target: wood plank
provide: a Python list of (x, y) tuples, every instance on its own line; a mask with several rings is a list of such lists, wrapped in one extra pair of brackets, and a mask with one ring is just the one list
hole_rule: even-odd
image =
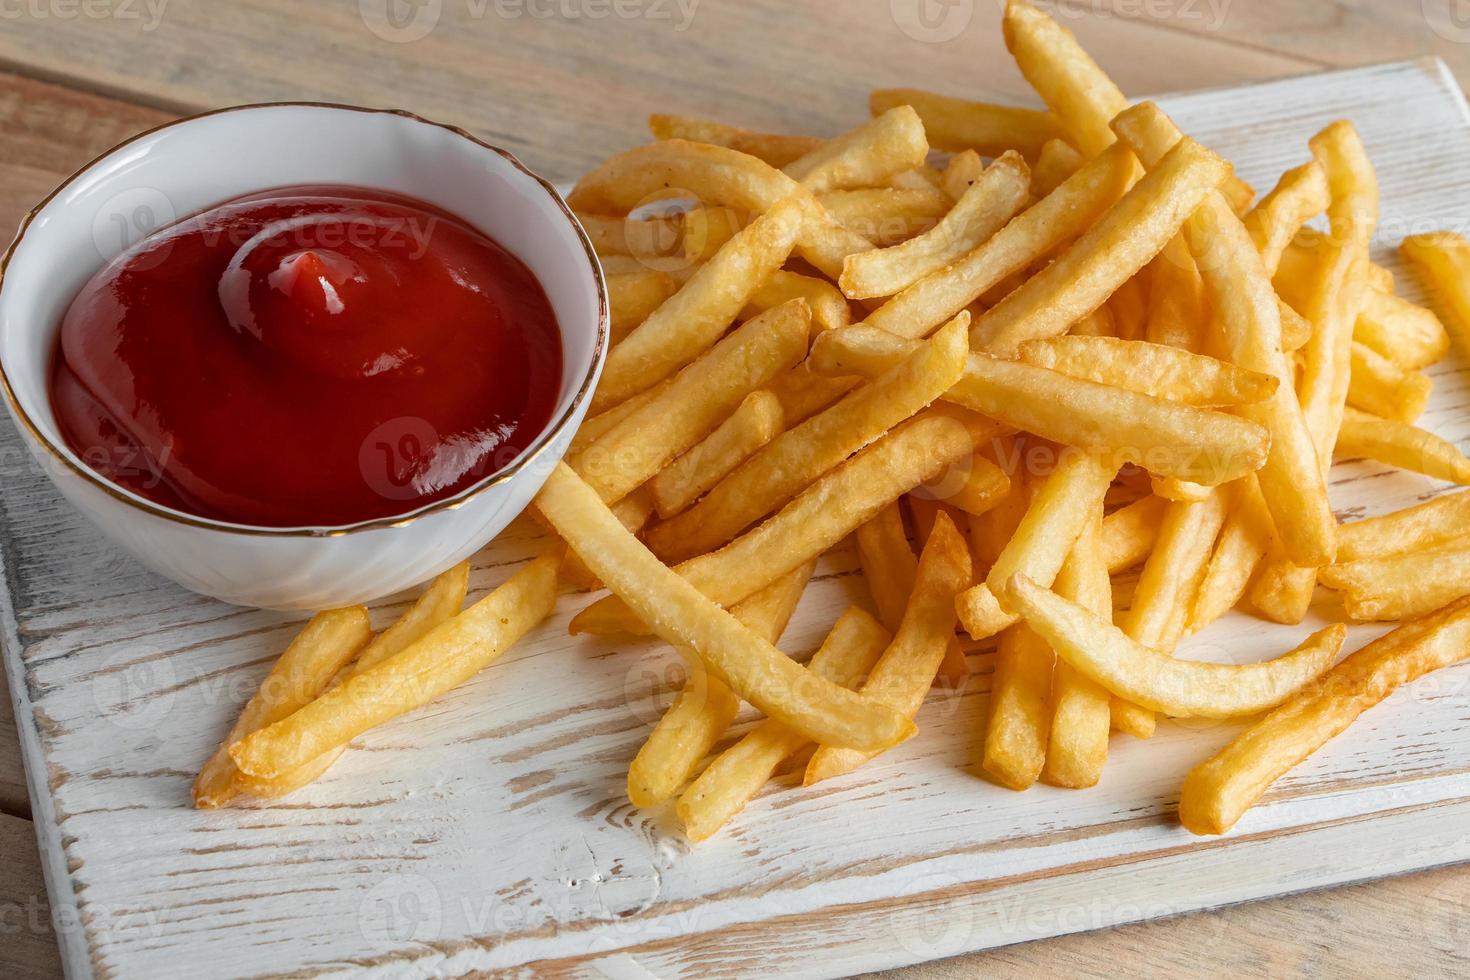
[[(594, 17), (606, 4), (571, 5), (586, 16), (532, 16), (530, 10), (563, 9), (545, 4), (470, 0), (419, 5), (440, 12), (435, 28), (421, 39), (393, 44), (368, 29), (357, 0), (302, 5), (291, 0), (253, 0), (225, 5), (194, 0), (171, 0), (154, 26), (145, 18), (13, 20), (0, 35), (0, 61), (105, 92), (119, 92), (178, 111), (259, 100), (308, 99), (397, 106), (464, 126), (516, 152), (529, 165), (555, 178), (573, 178), (607, 155), (644, 138), (646, 114), (655, 111), (702, 114), (756, 127), (830, 135), (865, 117), (867, 91), (874, 86), (915, 85), (1011, 101), (1035, 101), (1002, 48), (996, 4), (955, 5), (970, 12), (957, 36), (940, 42), (913, 26), (907, 34), (886, 2), (790, 5), (786, 0), (687, 1), (687, 21), (678, 0), (632, 0), (620, 6), (644, 15)], [(1071, 24), (1087, 45), (1103, 52), (1124, 90), (1140, 94), (1282, 76), (1318, 67), (1322, 62), (1117, 18), (1092, 18)]]
[(4, 671), (0, 669), (0, 814), (29, 819), (30, 807), (14, 714)]
[(51, 913), (36, 848), (33, 825), (26, 819), (0, 814), (0, 879), (0, 975), (10, 980), (56, 980), (62, 973)]

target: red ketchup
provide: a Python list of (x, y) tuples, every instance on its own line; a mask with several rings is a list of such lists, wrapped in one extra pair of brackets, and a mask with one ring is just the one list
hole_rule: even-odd
[(562, 355), (558, 323), (540, 283), (521, 262), (488, 237), (429, 204), (388, 193), (351, 187), (297, 186), (258, 193), (219, 205), (149, 235), (93, 276), (73, 300), (63, 321), (51, 395), (62, 433), (73, 450), (103, 476), (158, 503), (208, 518), (272, 527), (341, 525), (399, 515), (455, 494), (502, 468), (543, 431), (551, 417), (561, 385)]

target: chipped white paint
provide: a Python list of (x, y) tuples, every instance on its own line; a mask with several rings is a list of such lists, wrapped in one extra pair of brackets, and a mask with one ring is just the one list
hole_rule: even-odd
[[(22, 464), (13, 431), (0, 433), (0, 460), (8, 466), (0, 509), (0, 555), (6, 580), (0, 622), (53, 900), (77, 914), (60, 932), (72, 977), (350, 973), (419, 976), (571, 960), (586, 976), (632, 977), (783, 971), (802, 976), (836, 975), (1470, 858), (1470, 669), (1447, 670), (1394, 697), (1280, 783), (1228, 838), (1201, 841), (1179, 829), (1172, 814), (1181, 775), (1231, 736), (1230, 725), (1164, 725), (1148, 744), (1118, 737), (1102, 786), (1082, 794), (1042, 787), (1017, 795), (982, 781), (976, 763), (988, 668), (981, 654), (970, 687), (925, 705), (920, 737), (853, 774), (809, 792), (787, 784), (760, 797), (718, 839), (691, 850), (667, 813), (634, 811), (623, 795), (624, 769), (652, 720), (672, 657), (657, 645), (568, 640), (564, 622), (585, 598), (567, 595), (551, 623), (473, 681), (425, 710), (368, 736), (316, 785), (275, 806), (199, 814), (188, 807), (188, 784), (295, 625), (279, 615), (232, 608), (181, 593), (114, 552)], [(1339, 115), (1357, 122), (1383, 178), (1383, 232), (1374, 248), (1412, 298), (1419, 289), (1391, 252), (1405, 232), (1470, 225), (1470, 127), (1459, 91), (1439, 63), (1419, 62), (1169, 98), (1165, 106), (1262, 189), (1305, 155), (1306, 136)], [(848, 553), (827, 559), (782, 645), (809, 650), (845, 603), (862, 593)], [(1340, 466), (1332, 494), (1341, 514), (1397, 508), (1441, 489), (1420, 477)], [(1289, 630), (1234, 615), (1191, 644), (1191, 656), (1250, 660), (1288, 648), (1319, 620)], [(1457, 363), (1440, 366), (1428, 426), (1457, 441), (1470, 434), (1466, 387)], [(479, 557), (473, 583), (483, 591), (534, 550), (534, 529), (523, 523)], [(384, 622), (403, 604), (375, 610)]]

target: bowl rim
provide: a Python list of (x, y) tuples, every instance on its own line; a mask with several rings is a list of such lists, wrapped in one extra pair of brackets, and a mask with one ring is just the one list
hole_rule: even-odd
[(610, 343), (609, 301), (604, 273), (588, 235), (554, 184), (525, 166), (512, 152), (483, 140), (459, 126), (434, 121), (407, 110), (368, 107), (317, 101), (279, 101), (235, 105), (183, 116), (139, 132), (95, 156), (62, 181), (24, 215), (13, 238), (0, 257), (0, 292), (14, 253), (40, 212), (77, 180), (123, 148), (166, 130), (202, 119), (236, 112), (283, 108), (312, 108), (391, 116), (438, 128), (495, 154), (540, 186), (555, 204), (580, 242), (592, 271), (598, 306), (597, 331), (589, 368), (565, 410), (542, 430), (517, 460), (454, 495), (399, 515), (340, 525), (272, 527), (217, 520), (166, 507), (119, 486), (88, 467), (70, 458), (30, 417), (17, 395), (0, 358), (0, 386), (13, 415), (39, 446), (78, 477), (119, 502), (169, 522), (235, 535), (288, 538), (339, 537), (371, 530), (403, 527), (434, 514), (456, 510), (493, 488), (509, 481), (545, 453), (589, 397)]

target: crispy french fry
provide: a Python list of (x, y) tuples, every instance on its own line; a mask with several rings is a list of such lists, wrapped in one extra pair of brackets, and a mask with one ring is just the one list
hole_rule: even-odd
[(593, 491), (564, 464), (557, 467), (536, 499), (539, 508), (594, 572), (667, 642), (688, 647), (699, 656), (704, 668), (753, 706), (816, 741), (873, 751), (889, 748), (914, 734), (913, 722), (873, 699), (860, 697), (831, 682), (812, 674), (749, 631), (676, 572), (666, 567), (620, 525)]
[(1153, 548), (1158, 535), (1158, 529), (1168, 502), (1156, 496), (1146, 496), (1107, 515), (1102, 524), (1101, 541), (1103, 561), (1110, 574), (1133, 567), (1144, 561)]
[(649, 269), (637, 272), (607, 275), (613, 344), (618, 343), (677, 291), (678, 285), (673, 277), (663, 272)]
[(1064, 334), (1071, 324), (1096, 308), (1154, 257), (1203, 201), (1210, 196), (1229, 171), (1228, 164), (1195, 142), (1182, 139), (1157, 165), (1054, 262), (1017, 289), (1000, 304), (978, 318), (972, 330), (972, 345), (990, 353), (1010, 354), (1022, 341)]
[[(462, 607), (468, 588), (469, 564), (466, 560), (436, 577), (408, 611), (369, 643), (351, 665), (346, 676), (360, 673), (396, 655), (423, 637), (440, 624), (457, 615)], [(236, 783), (239, 790), (259, 798), (278, 798), (306, 785), (321, 776), (348, 748), (344, 743), (309, 762), (274, 779), (259, 779), (237, 774)], [(337, 679), (346, 679), (340, 672)]]
[[(1271, 433), (1270, 452), (1259, 474), (1260, 485), (1286, 554), (1302, 565), (1321, 565), (1332, 559), (1335, 521), (1328, 502), (1325, 483), (1301, 407), (1294, 395), (1294, 377), (1282, 352), (1279, 301), (1249, 235), (1222, 195), (1213, 195), (1186, 221), (1184, 229), (1209, 294), (1230, 361), (1244, 368), (1277, 377), (1279, 385), (1274, 398), (1242, 409), (1242, 414), (1264, 425)], [(1180, 137), (1177, 128), (1156, 106), (1146, 102), (1123, 112), (1113, 126), (1145, 164), (1156, 167)]]
[[(676, 809), (690, 840), (697, 842), (707, 839), (743, 808), (767, 782), (780, 764), (810, 743), (805, 737), (773, 719), (765, 719), (734, 745), (716, 757), (680, 797)], [(815, 674), (850, 689), (860, 685), (891, 640), (890, 633), (870, 615), (857, 607), (849, 607), (835, 624), (807, 667)]]
[(776, 168), (784, 167), (820, 146), (824, 142), (820, 138), (807, 136), (762, 133), (750, 131), (708, 120), (672, 115), (656, 114), (649, 117), (649, 129), (656, 140), (678, 139), (727, 147), (755, 157)]
[(1023, 622), (1005, 629), (1000, 635), (995, 658), (987, 726), (982, 757), (982, 767), (998, 784), (1021, 792), (1034, 784), (1041, 774), (1046, 758), (1052, 714), (1051, 694), (1055, 657), (1048, 645)]
[(1195, 596), (1189, 620), (1189, 632), (1198, 632), (1222, 616), (1237, 604), (1246, 591), (1252, 576), (1271, 545), (1271, 520), (1253, 474), (1235, 483), (1230, 512), (1222, 529), (1203, 579)]
[[(613, 504), (611, 509), (625, 528), (636, 535), (646, 526), (653, 517), (654, 509), (653, 497), (648, 484), (644, 484)], [(562, 580), (584, 591), (595, 591), (603, 588), (602, 584), (586, 566), (575, 552), (569, 551), (564, 554), (559, 572)], [(539, 514), (532, 508), (531, 513), (539, 519)]]
[(1387, 420), (1348, 408), (1336, 446), (1336, 455), (1340, 458), (1367, 458), (1399, 468), (1460, 484), (1470, 484), (1470, 462), (1455, 445), (1427, 431), (1402, 422)]
[(1267, 276), (1274, 276), (1281, 262), (1282, 253), (1307, 221), (1324, 212), (1330, 202), (1330, 192), (1326, 173), (1316, 159), (1284, 172), (1276, 186), (1241, 220), (1260, 254)]
[[(915, 716), (938, 670), (955, 629), (954, 597), (971, 581), (972, 572), (967, 544), (946, 515), (940, 514), (919, 562), (914, 588), (895, 638), (879, 659), (862, 689), (865, 700), (889, 706), (910, 720)], [(846, 747), (824, 742), (807, 765), (804, 782), (806, 786), (850, 771), (877, 755), (880, 750)]]
[(1196, 834), (1222, 834), (1229, 830), (1275, 781), (1353, 723), (1356, 718), (1400, 687), (1430, 672), (1462, 660), (1470, 649), (1470, 604), (1463, 600), (1425, 619), (1409, 622), (1351, 655), (1300, 693), (1245, 730), (1215, 756), (1190, 771), (1181, 790), (1179, 814), (1182, 825)]
[(927, 184), (923, 187), (903, 188), (881, 187), (829, 192), (819, 196), (818, 200), (830, 216), (845, 228), (880, 247), (897, 245), (929, 230), (948, 212), (953, 204), (945, 193)]
[(1080, 606), (1018, 575), (1011, 581), (1008, 591), (1029, 625), (1051, 645), (1057, 655), (1115, 695), (1175, 717), (1226, 718), (1254, 714), (1283, 702), (1330, 667), (1346, 635), (1346, 626), (1336, 623), (1315, 634), (1293, 652), (1263, 663), (1240, 665), (1180, 660), (1161, 655), (1129, 638), (1126, 634)]
[(1455, 542), (1434, 548), (1378, 558), (1368, 558), (1320, 569), (1320, 580), (1330, 588), (1342, 591), (1345, 610), (1352, 619), (1363, 621), (1407, 619), (1423, 615), (1470, 593), (1470, 546), (1463, 542)]
[(663, 393), (673, 380), (669, 379), (664, 382), (624, 401), (601, 413), (587, 418), (577, 432), (570, 445), (567, 455), (574, 458), (633, 413)]
[[(1053, 710), (1042, 780), (1052, 785), (1073, 788), (1084, 788), (1097, 784), (1107, 758), (1110, 729), (1110, 696), (1104, 688), (1060, 659), (1055, 664), (1051, 697)], [(1102, 543), (1102, 511), (1099, 507), (1074, 545), (1055, 581), (1056, 592), (1106, 620), (1112, 616), (1112, 591)]]
[(593, 402), (592, 412), (602, 411), (666, 379), (715, 344), (764, 280), (784, 263), (802, 227), (806, 212), (800, 201), (792, 199), (773, 207), (730, 241), (678, 291), (618, 344), (609, 354)]
[(1354, 339), (1406, 370), (1422, 369), (1441, 360), (1448, 351), (1449, 341), (1448, 334), (1437, 316), (1429, 310), (1377, 289), (1367, 290), (1363, 308), (1354, 327)]
[(831, 468), (940, 396), (954, 384), (964, 367), (966, 317), (961, 317), (898, 365), (809, 420), (786, 430), (711, 490), (700, 502), (676, 517), (651, 529), (647, 539), (652, 550), (667, 560), (678, 560), (713, 550), (783, 504)]
[(748, 212), (726, 207), (706, 206), (694, 208), (683, 214), (684, 233), (682, 241), (683, 255), (689, 268), (693, 269), (713, 258), (721, 248), (752, 222), (753, 218)]
[(667, 519), (682, 511), (782, 431), (784, 423), (779, 397), (762, 389), (748, 394), (736, 410), (707, 437), (658, 473), (648, 484), (660, 518)]
[(1024, 362), (1112, 386), (1127, 388), (1158, 397), (1201, 406), (1231, 406), (1255, 403), (1273, 396), (1279, 382), (1274, 376), (1246, 370), (1224, 361), (1171, 346), (1105, 337), (1067, 336), (1023, 342), (1017, 353)]
[(1038, 200), (1047, 196), (1080, 169), (1085, 162), (1080, 154), (1061, 138), (1048, 140), (1043, 146), (1032, 169), (1032, 193)]
[(973, 250), (996, 233), (1023, 205), (1028, 194), (1029, 174), (1019, 154), (1007, 153), (989, 167), (933, 229), (894, 247), (855, 254), (846, 260), (839, 284), (848, 298), (861, 299), (894, 295), (921, 279), (943, 269)]
[(1036, 159), (1045, 142), (1062, 135), (1056, 119), (1047, 113), (1035, 110), (975, 102), (915, 89), (879, 89), (870, 93), (870, 110), (875, 117), (898, 106), (910, 106), (918, 113), (931, 144), (937, 149), (953, 152), (972, 150), (985, 157), (997, 157), (1011, 149), (1030, 159)]
[(1283, 300), (1278, 303), (1281, 322), (1281, 343), (1283, 352), (1295, 352), (1305, 346), (1310, 339), (1312, 331), (1311, 323)]
[(800, 362), (806, 351), (811, 317), (805, 302), (798, 298), (741, 326), (677, 375), (665, 390), (606, 432), (572, 461), (572, 465), (609, 504), (618, 500), (655, 475), (669, 462), (698, 443), (728, 417), (746, 396)]
[[(352, 677), (294, 712), (233, 745), (229, 753), (241, 771), (252, 777), (278, 778), (370, 729), (427, 703), (474, 676), (549, 614), (555, 602), (559, 553), (540, 556), (490, 594), (395, 655)], [(609, 522), (631, 538), (614, 517), (603, 508)]]
[(1432, 392), (1432, 381), (1419, 371), (1406, 369), (1366, 345), (1355, 342), (1350, 347), (1350, 377), (1347, 392), (1347, 404), (1372, 414), (1403, 423), (1412, 423), (1423, 414)]
[(793, 299), (802, 298), (811, 309), (813, 326), (819, 332), (848, 326), (851, 314), (846, 299), (838, 288), (825, 280), (784, 270), (776, 270), (751, 296), (749, 302), (739, 317), (749, 319)]
[(809, 359), (776, 379), (767, 387), (780, 401), (786, 429), (793, 428), (829, 407), (862, 383), (861, 377), (833, 377), (814, 372)]
[(917, 113), (908, 105), (893, 107), (853, 130), (823, 143), (783, 168), (785, 173), (815, 193), (843, 189), (869, 187), (923, 164), (929, 152), (924, 125)]
[(942, 175), (941, 189), (953, 200), (958, 201), (980, 177), (984, 171), (986, 165), (980, 155), (974, 149), (967, 149), (952, 155)]
[(974, 251), (947, 268), (917, 282), (868, 315), (866, 325), (910, 338), (926, 336), (935, 326), (950, 319), (1014, 273), (1020, 272), (1068, 241), (1082, 234), (1123, 192), (1134, 165), (1131, 153), (1121, 145), (1089, 162), (1047, 196), (1023, 212)]
[(580, 213), (575, 216), (588, 235), (599, 257), (623, 256), (642, 257), (668, 257), (678, 255), (682, 249), (683, 219), (678, 215), (637, 218)]
[(317, 613), (287, 647), (241, 712), (228, 735), (198, 774), (191, 791), (196, 808), (215, 808), (226, 804), (238, 794), (240, 769), (232, 757), (231, 747), (254, 733), (272, 725), (313, 701), (329, 684), (333, 677), (371, 640), (371, 629), (366, 608), (359, 605)]
[[(885, 506), (971, 452), (972, 435), (949, 418), (927, 416), (901, 426), (815, 482), (770, 519), (719, 550), (681, 563), (673, 570), (705, 596), (723, 607), (740, 601), (791, 568), (825, 552), (878, 513)], [(640, 633), (643, 629), (615, 595), (595, 603), (573, 618), (571, 631)]]
[(1460, 234), (1448, 231), (1407, 236), (1399, 246), (1400, 255), (1416, 268), (1440, 304), (1440, 308), (1446, 315), (1446, 324), (1456, 331), (1463, 345), (1470, 337), (1470, 243)]
[(1177, 233), (1147, 267), (1148, 284), (1147, 313), (1143, 338), (1153, 343), (1187, 351), (1204, 350), (1204, 334), (1208, 319), (1208, 308), (1203, 282), (1184, 235)]
[[(728, 728), (740, 708), (740, 699), (721, 681), (700, 665), (698, 656), (684, 647), (679, 651), (689, 664), (690, 673), (677, 698), (657, 723), (628, 768), (627, 789), (629, 800), (637, 807), (653, 807), (674, 796)], [(786, 574), (730, 610), (735, 619), (757, 636), (774, 646), (779, 640), (815, 568), (814, 559)]]
[[(1109, 459), (1117, 466), (1130, 461), (1158, 474), (1216, 486), (1258, 469), (1269, 448), (1264, 428), (1238, 417), (1075, 378), (1027, 364), (971, 353), (960, 380), (941, 397), (1017, 429)], [(870, 327), (855, 326), (819, 336), (808, 359), (814, 369), (835, 376), (858, 374), (871, 377), (889, 369), (916, 349), (917, 343)]]
[(1115, 141), (1107, 122), (1128, 106), (1124, 95), (1082, 48), (1073, 35), (1045, 13), (1020, 0), (1009, 0), (1002, 19), (1006, 45), (1026, 79), (1061, 121), (1071, 143), (1086, 157), (1097, 156)]
[(1339, 562), (1345, 563), (1374, 558), (1384, 558), (1409, 552), (1434, 548), (1470, 536), (1470, 493), (1454, 493), (1440, 496), (1420, 504), (1381, 516), (1342, 525), (1339, 531)]

